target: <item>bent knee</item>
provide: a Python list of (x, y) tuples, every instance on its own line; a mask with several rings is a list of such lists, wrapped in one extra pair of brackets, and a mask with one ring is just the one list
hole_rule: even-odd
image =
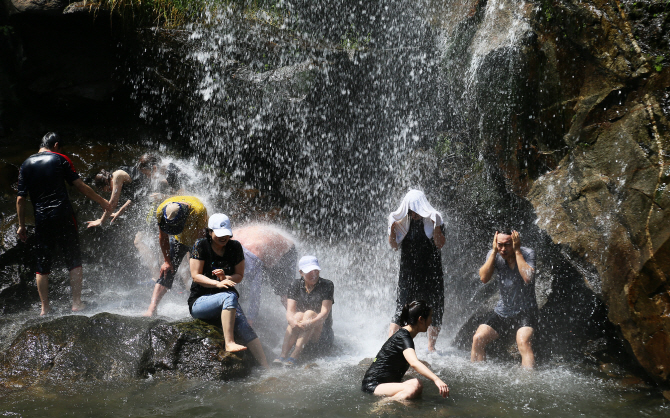
[(406, 382), (410, 386), (413, 396), (417, 396), (421, 394), (423, 389), (423, 385), (420, 380), (415, 378), (410, 380)]

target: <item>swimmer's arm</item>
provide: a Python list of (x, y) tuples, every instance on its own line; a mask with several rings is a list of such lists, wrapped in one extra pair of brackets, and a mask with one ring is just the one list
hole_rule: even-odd
[(111, 218), (110, 223), (114, 222), (118, 216), (119, 216), (129, 207), (132, 202), (130, 199), (126, 201), (126, 202), (119, 210), (111, 215), (112, 216), (112, 220)]
[(290, 299), (287, 299), (287, 303), (286, 318), (289, 326), (293, 327), (297, 327), (297, 323), (294, 319), (297, 311), (297, 304), (296, 300), (292, 299), (288, 298)]
[(480, 279), (484, 284), (488, 283), (491, 279), (493, 275), (495, 268), (495, 257), (496, 253), (492, 252), (490, 256), (487, 259), (484, 265), (480, 268), (479, 273)]
[(90, 199), (97, 203), (105, 210), (110, 210), (111, 207), (108, 201), (96, 193), (91, 187), (87, 185), (80, 178), (75, 180), (72, 184), (76, 188), (83, 194)]
[(449, 390), (447, 385), (436, 375), (423, 363), (417, 358), (415, 350), (411, 348), (403, 350), (403, 355), (410, 365), (412, 367), (419, 373), (425, 377), (429, 379), (435, 383), (442, 397), (445, 397), (449, 395)]
[(394, 222), (391, 227), (390, 233), (388, 239), (390, 246), (395, 250), (399, 249), (398, 248), (398, 244), (396, 240), (396, 234), (397, 222)]
[(230, 276), (225, 276), (227, 280), (228, 279), (238, 284), (242, 281), (244, 276), (245, 262), (243, 259), (242, 261), (235, 266), (235, 272)]
[[(204, 260), (198, 260), (191, 257), (189, 265), (191, 276), (194, 282), (204, 287), (209, 288), (221, 287), (223, 282), (218, 280), (211, 279), (203, 274), (205, 262)], [(227, 288), (228, 286), (222, 286)]]
[(169, 235), (161, 230), (159, 228), (159, 246), (162, 254), (164, 258), (165, 263), (171, 264), (170, 255), (170, 250)]
[(27, 231), (25, 225), (25, 216), (26, 198), (23, 196), (18, 196), (16, 204), (17, 214), (19, 226), (17, 230), (17, 233), (21, 241), (25, 242), (27, 239)]
[(525, 259), (521, 250), (521, 245), (519, 233), (516, 231), (512, 231), (512, 240), (513, 248), (518, 269), (521, 276), (525, 283), (528, 284), (533, 280), (535, 270), (527, 263)]
[(313, 318), (312, 322), (317, 323), (323, 323), (326, 319), (332, 308), (333, 302), (332, 300), (322, 300), (321, 310), (318, 315), (314, 318)]
[(435, 226), (434, 228), (434, 232), (433, 236), (434, 242), (438, 249), (441, 249), (444, 245), (446, 241), (446, 238), (443, 233), (442, 230), (441, 226)]

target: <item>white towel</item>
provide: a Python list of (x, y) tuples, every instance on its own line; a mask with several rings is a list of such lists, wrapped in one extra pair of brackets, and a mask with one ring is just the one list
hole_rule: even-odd
[(399, 222), (396, 228), (396, 243), (401, 243), (408, 231), (410, 224), (410, 218), (407, 211), (411, 210), (423, 217), (424, 225), (424, 230), (428, 238), (433, 238), (434, 226), (439, 226), (443, 224), (442, 215), (433, 208), (422, 191), (416, 190), (410, 190), (405, 196), (401, 204), (397, 210), (389, 215), (388, 220), (388, 234), (390, 235), (392, 226), (394, 222)]

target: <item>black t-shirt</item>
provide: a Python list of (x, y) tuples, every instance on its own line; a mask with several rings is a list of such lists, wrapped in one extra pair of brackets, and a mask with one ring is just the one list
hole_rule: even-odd
[[(211, 241), (211, 236), (197, 240), (191, 252), (191, 257), (197, 260), (201, 260), (205, 262), (202, 274), (213, 280), (218, 280), (212, 271), (216, 269), (223, 269), (226, 275), (231, 275), (235, 273), (235, 268), (240, 262), (244, 261), (244, 255), (242, 245), (236, 240), (229, 240), (225, 247), (223, 257), (216, 254), (212, 248)], [(237, 293), (236, 288), (210, 288), (202, 286), (192, 280), (190, 295), (188, 300), (189, 310), (197, 298), (204, 295), (208, 295), (231, 291)]]
[(386, 341), (376, 356), (366, 373), (363, 380), (363, 385), (372, 382), (379, 384), (383, 383), (400, 382), (402, 378), (409, 368), (409, 364), (403, 355), (403, 351), (410, 348), (415, 349), (414, 342), (408, 330), (402, 328)]
[(29, 195), (34, 207), (35, 223), (39, 224), (64, 217), (71, 217), (73, 213), (65, 183), (72, 185), (74, 181), (80, 178), (69, 158), (61, 154), (45, 151), (31, 156), (23, 162), (20, 169), (18, 183), (18, 196), (25, 196)]
[[(401, 252), (400, 263), (400, 286), (406, 285), (411, 286), (420, 286), (424, 283), (432, 283), (443, 280), (443, 275), (441, 253), (435, 244), (433, 239), (426, 236), (423, 219), (415, 220), (411, 218), (409, 230), (400, 245)], [(444, 234), (444, 225), (439, 226)]]
[[(296, 301), (298, 312), (304, 312), (307, 310), (312, 310), (318, 314), (321, 310), (323, 300), (330, 300), (334, 302), (334, 285), (332, 281), (320, 277), (311, 293), (307, 293), (304, 279), (302, 278), (293, 281), (288, 290), (287, 298)], [(332, 308), (324, 323), (324, 330), (332, 329)]]

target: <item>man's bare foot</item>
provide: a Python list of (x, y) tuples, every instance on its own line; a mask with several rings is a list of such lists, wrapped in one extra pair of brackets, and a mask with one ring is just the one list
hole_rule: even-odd
[(40, 316), (45, 316), (49, 314), (50, 314), (51, 310), (49, 307), (42, 307), (41, 310)]
[(231, 352), (237, 352), (247, 350), (247, 347), (245, 346), (234, 343), (229, 343), (231, 344), (226, 344), (226, 351)]
[(141, 315), (144, 317), (152, 317), (156, 315), (156, 311), (147, 310)]

